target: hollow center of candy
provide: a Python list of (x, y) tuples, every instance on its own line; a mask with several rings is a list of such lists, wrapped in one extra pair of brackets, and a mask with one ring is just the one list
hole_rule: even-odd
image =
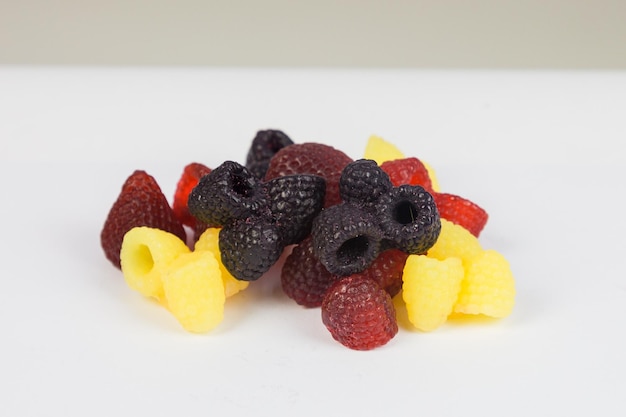
[(249, 178), (247, 178), (242, 175), (235, 175), (233, 178), (233, 182), (232, 186), (233, 191), (237, 194), (244, 197), (249, 196), (253, 192), (254, 188), (253, 184), (249, 180)]
[(414, 223), (418, 216), (418, 210), (412, 202), (408, 201), (401, 201), (395, 206), (393, 214), (395, 220), (399, 223), (404, 225)]
[(364, 257), (369, 248), (369, 239), (364, 236), (357, 236), (347, 240), (341, 245), (337, 251), (337, 260), (343, 265), (351, 265)]
[(136, 248), (135, 257), (135, 262), (131, 263), (135, 266), (134, 267), (136, 275), (141, 276), (148, 274), (152, 270), (154, 266), (154, 260), (150, 248), (146, 245), (141, 244)]

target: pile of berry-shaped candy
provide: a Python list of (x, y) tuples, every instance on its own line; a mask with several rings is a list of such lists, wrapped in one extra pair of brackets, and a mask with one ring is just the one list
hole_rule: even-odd
[(222, 321), (226, 299), (247, 288), (250, 283), (262, 278), (285, 253), (279, 279), (284, 293), (302, 307), (321, 309), (322, 322), (335, 340), (352, 349), (367, 350), (384, 345), (398, 333), (398, 327), (393, 297), (404, 302), (410, 323), (423, 332), (435, 330), (452, 314), (473, 314), (501, 318), (511, 314), (515, 297), (514, 280), (507, 260), (495, 250), (484, 250), (477, 239), (489, 218), (483, 209), (466, 198), (440, 191), (433, 169), (415, 157), (405, 157), (394, 145), (374, 135), (368, 140), (363, 159), (354, 160), (333, 147), (318, 143), (295, 143), (279, 129), (258, 131), (248, 152), (245, 165), (229, 160), (212, 169), (196, 161), (186, 166), (176, 188), (172, 207), (152, 176), (138, 169), (127, 179), (106, 220), (100, 238), (106, 257), (122, 271), (128, 286), (165, 306), (188, 332), (209, 332)]

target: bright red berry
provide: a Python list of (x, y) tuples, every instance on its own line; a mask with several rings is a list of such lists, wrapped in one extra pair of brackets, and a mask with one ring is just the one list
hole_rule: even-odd
[(478, 237), (486, 224), (488, 219), (488, 215), (486, 211), (476, 204), (469, 200), (459, 196), (447, 193), (433, 193), (434, 199), (440, 214), (440, 217), (463, 227), (475, 236)]
[(357, 350), (369, 350), (384, 345), (396, 335), (398, 331), (395, 309), (390, 295), (375, 282), (367, 277), (359, 274), (340, 278), (329, 289), (323, 301), (321, 310), (323, 323), (329, 331), (334, 339), (349, 348)]
[(124, 236), (130, 229), (140, 226), (148, 226), (169, 232), (177, 236), (182, 240), (186, 240), (185, 231), (182, 224), (175, 216), (167, 200), (155, 179), (144, 171), (138, 169), (126, 180), (117, 199), (109, 212), (101, 232), (101, 244), (106, 256), (115, 266), (120, 267), (120, 250)]
[(266, 181), (282, 176), (297, 174), (309, 174), (322, 176), (326, 181), (326, 191), (324, 207), (328, 207), (338, 204), (341, 200), (339, 193), (339, 181), (343, 168), (353, 160), (345, 154), (345, 153), (327, 145), (316, 143), (303, 143), (287, 146), (279, 150), (270, 161), (268, 170), (265, 176)]
[(399, 159), (388, 161), (381, 164), (381, 169), (386, 172), (389, 176), (393, 185), (398, 186), (405, 184), (414, 185), (420, 185), (429, 192), (432, 192), (432, 183), (426, 166), (418, 159), (414, 157), (408, 157), (410, 158)]
[(194, 163), (196, 162), (186, 165), (180, 178), (177, 184), (172, 207), (175, 216), (181, 223), (190, 227), (195, 228), (197, 223), (197, 219), (189, 213), (188, 206), (188, 197), (192, 190), (203, 176), (211, 172), (211, 169), (200, 163)]

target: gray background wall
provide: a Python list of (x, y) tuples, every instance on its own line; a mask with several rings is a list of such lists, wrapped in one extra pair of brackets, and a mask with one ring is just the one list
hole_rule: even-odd
[(383, 1), (362, 0), (268, 1), (187, 0), (181, 1), (149, 0), (50, 0), (0, 0), (0, 64), (125, 65), (294, 66), (331, 66), (463, 68), (626, 68), (626, 0), (527, 0), (447, 0)]

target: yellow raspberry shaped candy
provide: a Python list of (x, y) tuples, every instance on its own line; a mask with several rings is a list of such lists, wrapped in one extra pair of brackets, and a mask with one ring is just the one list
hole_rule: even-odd
[(135, 227), (126, 233), (123, 240), (120, 253), (121, 269), (128, 286), (146, 296), (154, 298), (163, 304), (164, 298), (162, 276), (164, 271), (179, 255), (189, 253), (189, 249), (181, 239), (170, 233), (155, 228), (145, 227)]
[(364, 158), (374, 160), (379, 166), (384, 162), (397, 159), (401, 159), (405, 157), (403, 153), (393, 144), (376, 135), (373, 135), (369, 137), (364, 154)]
[(163, 277), (164, 291), (168, 308), (184, 329), (190, 332), (199, 333), (207, 332), (215, 327), (223, 320), (225, 299), (224, 288), (219, 265), (213, 254), (208, 251), (181, 254), (167, 269)]
[(208, 228), (199, 238), (195, 245), (195, 251), (210, 251), (215, 257), (219, 265), (224, 286), (225, 294), (227, 298), (248, 287), (249, 283), (248, 281), (238, 280), (225, 268), (221, 261), (221, 257), (219, 247), (219, 228)]
[(409, 320), (417, 329), (427, 332), (435, 329), (445, 322), (451, 312), (458, 296), (464, 275), (464, 270), (461, 260), (457, 258), (448, 258), (444, 260), (440, 260), (421, 255), (410, 255), (407, 259), (403, 273), (403, 281), (402, 296), (406, 305)]
[(508, 262), (502, 255), (494, 250), (485, 250), (469, 262), (466, 275), (461, 285), (461, 290), (453, 311), (468, 314), (481, 314), (492, 317), (499, 318), (508, 316), (512, 311), (515, 300), (515, 287), (514, 278)]
[(478, 239), (467, 230), (461, 226), (452, 223), (444, 219), (441, 219), (441, 229), (440, 234), (435, 244), (427, 252), (427, 257), (443, 260), (452, 257), (460, 258), (465, 266), (469, 265), (469, 262), (477, 256), (483, 251)]

